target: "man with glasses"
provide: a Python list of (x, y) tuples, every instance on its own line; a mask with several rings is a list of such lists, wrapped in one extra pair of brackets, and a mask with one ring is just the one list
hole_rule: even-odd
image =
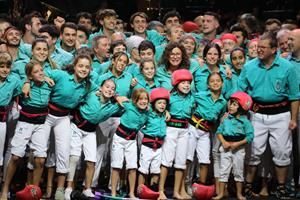
[(238, 86), (240, 90), (247, 92), (253, 99), (254, 103), (251, 114), (251, 119), (254, 129), (254, 139), (249, 149), (251, 154), (248, 155), (246, 173), (246, 197), (250, 198), (255, 195), (252, 190), (252, 185), (258, 165), (260, 164), (262, 156), (266, 149), (267, 143), (269, 143), (273, 156), (273, 160), (275, 167), (275, 173), (278, 183), (276, 195), (278, 199), (289, 199), (289, 195), (285, 188), (285, 184), (288, 168), (291, 162), (290, 157), (292, 150), (292, 141), (291, 130), (297, 128), (298, 101), (300, 97), (299, 89), (295, 67), (288, 61), (277, 55), (277, 41), (275, 36), (271, 33), (265, 33), (259, 38), (258, 45), (258, 57), (252, 60), (245, 65), (239, 78)]

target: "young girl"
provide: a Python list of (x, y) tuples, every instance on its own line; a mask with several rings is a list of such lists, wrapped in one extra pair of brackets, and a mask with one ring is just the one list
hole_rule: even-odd
[(140, 88), (144, 88), (149, 94), (155, 88), (161, 87), (160, 86), (160, 82), (159, 82), (157, 77), (156, 76), (156, 69), (154, 60), (150, 59), (144, 59), (146, 60), (142, 60), (140, 66), (140, 74), (136, 75), (136, 77), (132, 79), (131, 86), (133, 91), (136, 89)]
[(211, 147), (210, 134), (218, 122), (220, 117), (222, 116), (226, 109), (226, 101), (223, 97), (221, 93), (222, 92), (223, 80), (221, 76), (218, 72), (213, 72), (208, 76), (207, 83), (209, 91), (201, 91), (195, 94), (194, 95), (195, 102), (195, 106), (193, 114), (189, 121), (191, 125), (189, 131), (190, 133), (188, 149), (188, 160), (193, 161), (195, 150), (197, 155), (198, 161), (200, 166), (199, 171), (199, 182), (202, 184), (206, 184), (207, 175), (208, 171), (208, 167), (210, 163), (210, 151)]
[(247, 45), (248, 49), (247, 60), (249, 61), (257, 57), (257, 52), (258, 38), (253, 38), (255, 39), (250, 40)]
[(161, 159), (161, 148), (164, 138), (166, 134), (166, 125), (165, 118), (166, 120), (165, 112), (167, 108), (168, 103), (170, 100), (170, 95), (169, 91), (163, 88), (157, 88), (153, 89), (150, 95), (151, 108), (151, 112), (149, 114), (148, 119), (144, 127), (141, 131), (144, 135), (141, 148), (139, 164), (140, 165), (139, 170), (140, 173), (138, 181), (138, 185), (140, 186), (145, 183), (145, 181), (149, 172), (153, 175), (151, 178), (150, 185), (158, 184), (159, 175), (160, 171)]
[(68, 185), (65, 191), (65, 200), (70, 199), (70, 195), (73, 189), (73, 181), (77, 164), (81, 155), (81, 151), (85, 152), (84, 153), (86, 163), (85, 184), (85, 189), (82, 194), (87, 197), (95, 197), (91, 190), (91, 185), (94, 172), (95, 168), (96, 156), (96, 128), (100, 122), (104, 121), (112, 115), (119, 110), (119, 106), (111, 101), (115, 93), (116, 86), (113, 80), (109, 79), (102, 83), (99, 89), (100, 95), (99, 97), (96, 92), (92, 92), (88, 94), (87, 98), (84, 104), (80, 105), (79, 110), (76, 110), (71, 124), (72, 134), (71, 142), (70, 165), (70, 170), (67, 177)]
[(41, 144), (47, 143), (47, 139), (43, 133), (42, 129), (45, 123), (46, 117), (48, 113), (48, 104), (50, 96), (51, 90), (49, 86), (45, 81), (45, 75), (42, 67), (39, 62), (32, 60), (26, 66), (26, 72), (27, 76), (30, 81), (31, 89), (31, 93), (30, 98), (22, 98), (21, 101), (22, 108), (20, 112), (20, 115), (15, 132), (15, 134), (11, 142), (12, 147), (11, 152), (12, 155), (8, 163), (4, 185), (2, 189), (2, 195), (1, 199), (7, 199), (7, 194), (9, 190), (9, 186), (17, 167), (19, 161), (25, 154), (26, 147), (28, 143), (30, 147), (33, 151), (35, 167), (33, 174), (33, 182), (35, 185), (39, 185), (41, 175), (42, 175), (44, 160), (47, 155), (46, 152), (46, 147)]
[(21, 91), (21, 87), (20, 80), (17, 76), (12, 75), (11, 72), (12, 58), (9, 53), (5, 52), (1, 53), (0, 54), (0, 94), (1, 92), (0, 99), (0, 179), (2, 176), (2, 169), (1, 169), (3, 165), (3, 152), (5, 143), (6, 135), (7, 120), (9, 109), (10, 104), (13, 97), (18, 95)]
[(237, 87), (238, 78), (241, 72), (246, 61), (246, 57), (245, 52), (242, 48), (238, 47), (232, 50), (230, 54), (230, 58), (232, 65), (233, 70), (232, 71), (232, 89), (230, 89), (234, 92), (236, 91)]
[(126, 169), (128, 170), (129, 190), (129, 194), (130, 198), (135, 198), (135, 193), (134, 195), (136, 177), (137, 161), (137, 153), (136, 134), (142, 127), (145, 123), (147, 119), (148, 115), (148, 111), (149, 95), (145, 89), (140, 88), (134, 91), (132, 97), (132, 102), (127, 103), (123, 103), (125, 111), (120, 120), (120, 123), (113, 137), (111, 152), (111, 166), (112, 170), (111, 177), (111, 194), (114, 198), (117, 194), (117, 183), (119, 178), (120, 172), (123, 166), (124, 158), (126, 161)]
[(228, 110), (229, 114), (219, 126), (217, 132), (217, 136), (222, 144), (220, 147), (221, 160), (220, 177), (220, 191), (218, 195), (212, 199), (218, 200), (223, 198), (225, 185), (228, 181), (229, 176), (232, 168), (233, 168), (233, 172), (236, 183), (237, 195), (237, 199), (242, 200), (247, 200), (242, 194), (242, 190), (244, 179), (244, 170), (245, 148), (245, 144), (252, 142), (254, 135), (254, 131), (250, 121), (247, 118), (247, 113), (252, 105), (252, 101), (251, 97), (247, 94), (243, 92), (237, 92), (231, 95), (228, 105)]
[(174, 161), (175, 175), (175, 179), (173, 193), (173, 197), (179, 199), (188, 199), (192, 198), (184, 191), (180, 190), (182, 185), (183, 177), (183, 171), (186, 167), (186, 161), (188, 141), (188, 120), (191, 116), (191, 112), (194, 100), (191, 94), (191, 83), (193, 79), (192, 75), (189, 71), (185, 69), (173, 71), (172, 78), (172, 84), (174, 88), (171, 93), (170, 104), (170, 111), (171, 119), (167, 122), (167, 126), (166, 135), (162, 149), (162, 161), (160, 178), (159, 185), (159, 190), (160, 194), (158, 199), (167, 199), (167, 198), (164, 192), (166, 179), (168, 172), (168, 168), (172, 167)]

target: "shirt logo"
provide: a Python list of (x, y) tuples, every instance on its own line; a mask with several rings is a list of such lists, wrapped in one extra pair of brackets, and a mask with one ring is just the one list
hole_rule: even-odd
[(281, 81), (279, 80), (277, 80), (275, 84), (275, 89), (276, 91), (280, 91), (281, 89)]

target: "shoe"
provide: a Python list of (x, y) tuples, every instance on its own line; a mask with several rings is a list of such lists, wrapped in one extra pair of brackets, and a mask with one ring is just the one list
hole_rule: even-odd
[(246, 182), (245, 187), (245, 195), (246, 199), (252, 199), (256, 197), (259, 197), (259, 195), (253, 192), (252, 185), (252, 183), (250, 183)]
[(67, 200), (71, 200), (71, 194), (73, 190), (71, 187), (67, 187), (65, 190), (64, 195), (64, 199)]
[(282, 200), (290, 200), (292, 199), (289, 194), (285, 186), (286, 185), (278, 185), (276, 191), (275, 195), (277, 199)]
[(58, 187), (55, 193), (55, 200), (64, 200), (64, 188), (62, 187)]
[(82, 194), (85, 196), (90, 198), (94, 198), (95, 196), (92, 192), (91, 188), (89, 188), (84, 190), (83, 190)]

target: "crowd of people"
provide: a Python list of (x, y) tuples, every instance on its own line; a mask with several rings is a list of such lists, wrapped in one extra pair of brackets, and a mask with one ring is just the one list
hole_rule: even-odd
[[(200, 198), (213, 183), (212, 199), (222, 199), (227, 196), (232, 176), (236, 186), (235, 193), (238, 200), (267, 197), (272, 194), (278, 199), (294, 199), (300, 196), (294, 189), (300, 184), (299, 173), (299, 158), (300, 140), (297, 132), (299, 113), (300, 85), (300, 28), (291, 20), (268, 19), (261, 28), (257, 19), (251, 13), (245, 13), (230, 27), (223, 27), (223, 32), (219, 34), (219, 14), (208, 11), (190, 21), (182, 21), (179, 13), (173, 10), (165, 14), (162, 21), (151, 21), (143, 11), (132, 14), (128, 23), (133, 32), (126, 31), (126, 23), (120, 19), (114, 9), (102, 9), (97, 12), (95, 25), (89, 12), (79, 12), (75, 23), (66, 21), (63, 16), (57, 16), (48, 21), (37, 12), (27, 13), (17, 25), (5, 17), (0, 18), (0, 158), (2, 186), (0, 200), (12, 199), (12, 187), (17, 169), (23, 167), (27, 172), (27, 187), (16, 195), (33, 194), (32, 189), (39, 190), (39, 186), (44, 182), (43, 198), (60, 200), (69, 199), (77, 184), (76, 175), (83, 170), (84, 182), (83, 197), (94, 198), (97, 188), (109, 188), (112, 197), (121, 196), (121, 188), (125, 187), (129, 199), (149, 195), (154, 199), (168, 199), (165, 190), (172, 177), (173, 198), (184, 199)], [(103, 185), (99, 184), (101, 170), (109, 168), (110, 180)], [(276, 180), (276, 186), (270, 192), (269, 180)], [(257, 191), (256, 176), (263, 177)]]

